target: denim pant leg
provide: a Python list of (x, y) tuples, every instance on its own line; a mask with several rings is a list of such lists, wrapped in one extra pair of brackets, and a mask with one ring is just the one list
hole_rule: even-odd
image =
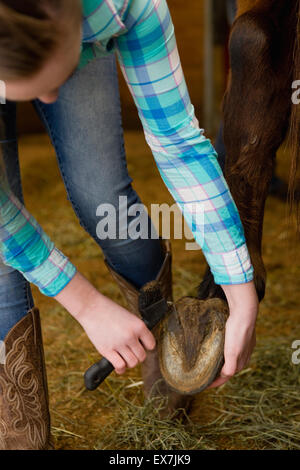
[[(34, 304), (30, 286), (28, 282), (20, 272), (0, 262), (0, 340), (4, 340), (6, 335), (15, 324), (24, 317)], [(1, 149), (3, 160), (6, 170), (7, 178), (11, 189), (18, 199), (24, 204), (20, 173), (18, 151), (18, 146), (16, 132), (16, 103), (7, 101), (9, 102), (0, 106), (0, 118), (3, 122), (3, 125), (0, 140)]]
[[(131, 239), (127, 235), (125, 239), (115, 238), (100, 239), (97, 235), (97, 225), (106, 215), (97, 216), (97, 209), (100, 204), (110, 204), (116, 209), (117, 231), (122, 225), (122, 230), (138, 216), (125, 217), (126, 212), (136, 204), (141, 204), (139, 197), (131, 186), (132, 180), (128, 173), (124, 146), (118, 80), (115, 57), (109, 56), (92, 61), (84, 68), (79, 70), (61, 87), (58, 100), (52, 104), (44, 104), (38, 100), (34, 100), (34, 105), (45, 124), (52, 142), (55, 148), (58, 161), (69, 199), (82, 226), (93, 238), (102, 250), (108, 262), (116, 271), (138, 287), (155, 278), (162, 264), (163, 256), (158, 238), (151, 239), (151, 220), (146, 213), (148, 238)], [(119, 196), (127, 196), (127, 201), (119, 212)]]

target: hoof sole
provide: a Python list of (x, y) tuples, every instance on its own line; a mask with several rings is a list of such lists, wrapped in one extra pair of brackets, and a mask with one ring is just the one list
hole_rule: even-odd
[(183, 394), (191, 395), (202, 391), (212, 383), (219, 374), (224, 362), (224, 352), (225, 326), (229, 311), (226, 301), (214, 297), (203, 301), (193, 297), (183, 297), (175, 303), (175, 308), (163, 321), (160, 326), (158, 349), (161, 373), (167, 383), (173, 390)]

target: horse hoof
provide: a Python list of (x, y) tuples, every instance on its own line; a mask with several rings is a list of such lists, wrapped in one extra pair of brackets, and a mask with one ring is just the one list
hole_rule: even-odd
[(166, 382), (173, 390), (183, 394), (193, 394), (201, 392), (212, 383), (219, 374), (224, 362), (225, 325), (229, 312), (226, 301), (214, 297), (203, 301), (193, 297), (183, 297), (174, 304), (176, 308), (171, 311), (160, 324), (158, 348), (161, 373)]

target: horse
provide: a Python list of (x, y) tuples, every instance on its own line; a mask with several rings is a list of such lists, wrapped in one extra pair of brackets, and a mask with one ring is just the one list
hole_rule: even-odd
[[(291, 153), (291, 161), (288, 188), (288, 197), (290, 216), (296, 207), (297, 235), (300, 227), (299, 200), (295, 197), (297, 184), (296, 176), (299, 165), (300, 119), (300, 109), (296, 102), (292, 100), (295, 84), (300, 78), (300, 0), (238, 0), (237, 14), (231, 29), (228, 46), (230, 61), (230, 70), (222, 107), (224, 124), (223, 134), (226, 151), (226, 159), (224, 175), (239, 211), (254, 271), (254, 281), (259, 301), (265, 297), (266, 271), (262, 256), (262, 233), (265, 203), (276, 159), (276, 152), (286, 137), (290, 143)], [(222, 288), (215, 284), (208, 266), (202, 281), (198, 287), (198, 299), (208, 299), (214, 297), (226, 300)]]
[[(290, 217), (296, 207), (297, 232), (298, 236), (300, 225), (299, 200), (297, 192), (297, 172), (299, 164), (300, 119), (298, 99), (294, 100), (295, 89), (300, 79), (300, 0), (238, 0), (237, 14), (230, 33), (229, 46), (230, 70), (222, 107), (224, 124), (223, 135), (226, 152), (224, 175), (239, 212), (244, 229), (246, 241), (254, 270), (254, 281), (259, 303), (264, 299), (266, 284), (266, 271), (262, 256), (262, 233), (265, 204), (276, 160), (277, 150), (287, 136), (291, 150), (291, 160), (287, 199), (289, 203)], [(159, 347), (161, 371), (168, 384), (182, 393), (198, 393), (206, 388), (218, 375), (223, 363), (224, 335), (225, 322), (229, 312), (225, 294), (220, 285), (216, 285), (208, 265), (203, 278), (197, 288), (197, 297), (188, 296), (180, 299), (175, 303), (175, 313), (163, 322)]]

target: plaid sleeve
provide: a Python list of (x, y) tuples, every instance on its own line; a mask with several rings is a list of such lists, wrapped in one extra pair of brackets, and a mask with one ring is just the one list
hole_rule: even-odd
[(2, 262), (21, 272), (28, 281), (36, 285), (44, 295), (52, 297), (57, 295), (70, 281), (74, 276), (76, 272), (76, 268), (55, 246), (36, 221), (11, 191), (0, 187), (0, 254)]
[[(147, 0), (140, 2), (133, 2), (126, 19), (127, 33), (116, 39), (118, 57), (122, 71), (138, 109), (147, 141), (150, 146), (162, 178), (182, 212), (197, 242), (201, 247), (213, 274), (216, 284), (236, 284), (248, 282), (253, 279), (253, 269), (245, 240), (244, 232), (237, 208), (217, 160), (217, 155), (213, 147), (200, 128), (192, 106), (184, 77), (177, 48), (172, 20), (165, 0)], [(202, 219), (196, 215), (203, 213)]]

